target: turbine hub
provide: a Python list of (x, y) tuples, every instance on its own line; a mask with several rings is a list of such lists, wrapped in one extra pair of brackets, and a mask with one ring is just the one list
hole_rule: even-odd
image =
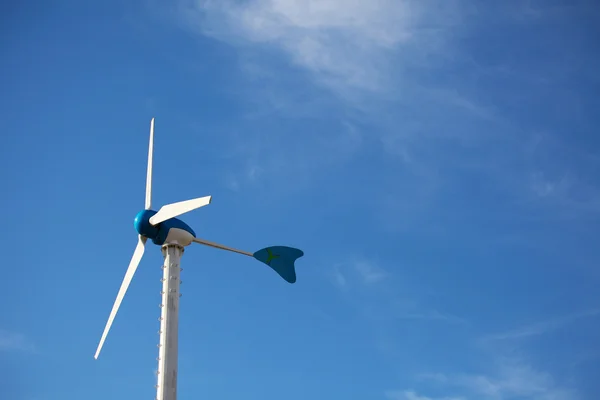
[(146, 237), (150, 239), (154, 239), (158, 234), (159, 230), (158, 226), (154, 226), (150, 224), (149, 219), (157, 212), (152, 210), (141, 210), (136, 216), (134, 220), (134, 226), (137, 232), (141, 235)]

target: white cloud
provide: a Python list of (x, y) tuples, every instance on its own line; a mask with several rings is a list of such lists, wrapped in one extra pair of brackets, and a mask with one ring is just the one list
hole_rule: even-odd
[[(392, 194), (393, 200), (380, 199), (381, 214), (401, 215), (405, 218), (387, 218), (392, 226), (433, 229), (431, 224), (417, 224), (411, 220), (425, 218), (443, 195), (437, 189), (453, 179), (452, 173), (465, 171), (482, 176), (494, 187), (510, 191), (519, 207), (535, 208), (536, 204), (547, 204), (568, 214), (578, 216), (600, 213), (600, 192), (592, 177), (582, 177), (577, 173), (599, 163), (592, 161), (572, 169), (582, 158), (559, 161), (556, 156), (533, 164), (523, 148), (535, 133), (515, 119), (514, 109), (543, 108), (545, 100), (554, 96), (559, 102), (578, 103), (583, 99), (568, 100), (560, 90), (549, 91), (547, 82), (542, 91), (553, 95), (533, 96), (545, 75), (551, 83), (566, 68), (574, 68), (559, 58), (525, 66), (510, 58), (514, 53), (500, 52), (492, 65), (486, 65), (469, 52), (467, 43), (488, 38), (478, 38), (487, 18), (507, 25), (534, 23), (561, 15), (540, 2), (491, 6), (490, 10), (473, 6), (461, 0), (180, 0), (178, 9), (181, 20), (195, 32), (232, 44), (239, 51), (241, 68), (251, 77), (248, 90), (235, 87), (260, 111), (249, 114), (266, 118), (287, 113), (304, 119), (317, 116), (352, 124), (357, 121), (366, 125), (337, 134), (339, 127), (311, 134), (290, 129), (256, 135), (247, 134), (238, 142), (246, 151), (247, 164), (236, 168), (243, 170), (226, 177), (230, 189), (237, 190), (245, 184), (259, 184), (260, 179), (283, 173), (307, 180), (328, 167), (346, 162), (360, 151), (366, 137), (375, 139), (387, 153), (401, 162), (404, 173), (402, 195)], [(253, 150), (253, 142), (276, 144), (283, 138), (294, 151), (284, 157), (269, 152), (269, 148)], [(344, 100), (337, 105), (321, 92), (307, 90), (305, 77)], [(522, 83), (519, 96), (507, 97), (500, 88), (506, 84), (514, 85), (515, 79)], [(564, 151), (562, 146), (549, 149), (553, 156)]]
[(576, 400), (580, 398), (576, 390), (561, 385), (549, 374), (534, 367), (528, 363), (517, 359), (499, 357), (492, 363), (493, 367), (491, 373), (471, 374), (446, 374), (438, 373), (421, 375), (422, 379), (437, 383), (445, 387), (450, 387), (454, 389), (461, 389), (465, 396), (471, 396), (480, 400)]
[(429, 397), (417, 394), (415, 391), (409, 390), (403, 391), (386, 391), (385, 396), (390, 400), (466, 400), (462, 397)]
[(600, 315), (600, 310), (596, 309), (591, 309), (584, 311), (575, 313), (561, 317), (557, 317), (530, 324), (508, 331), (494, 334), (487, 336), (482, 339), (483, 342), (487, 342), (501, 340), (519, 339), (546, 334), (547, 333), (559, 329), (564, 326), (580, 319), (587, 318), (596, 317)]
[(338, 265), (334, 265), (333, 269), (332, 274), (333, 281), (336, 286), (340, 288), (344, 288), (348, 286), (348, 281), (346, 277), (340, 270), (340, 266)]
[(484, 354), (487, 362), (475, 372), (429, 373), (421, 374), (417, 377), (422, 381), (435, 384), (443, 390), (451, 390), (459, 393), (469, 399), (491, 400), (577, 400), (581, 398), (577, 390), (569, 385), (573, 384), (568, 376), (553, 376), (547, 371), (535, 365), (525, 357), (517, 355), (523, 352), (518, 345), (506, 347), (500, 346), (498, 341), (521, 339), (546, 334), (563, 327), (580, 319), (599, 316), (599, 312), (596, 308), (563, 316), (545, 320), (502, 333), (486, 336), (475, 342), (486, 345)]
[(379, 92), (389, 88), (389, 80), (392, 72), (399, 68), (394, 57), (399, 56), (406, 62), (419, 62), (415, 50), (424, 56), (435, 47), (439, 49), (443, 36), (439, 30), (458, 18), (452, 1), (376, 0), (365, 1), (329, 0), (258, 0), (249, 2), (196, 0), (184, 8), (184, 16), (188, 24), (206, 34), (235, 43), (251, 43), (272, 46), (285, 53), (294, 64), (311, 72), (318, 81), (341, 92), (351, 89), (356, 89)]
[(469, 323), (461, 317), (440, 311), (427, 305), (429, 295), (428, 290), (415, 282), (409, 282), (408, 278), (398, 279), (398, 275), (391, 272), (391, 268), (383, 268), (373, 261), (362, 258), (356, 258), (348, 262), (335, 264), (329, 272), (329, 276), (332, 282), (365, 319), (376, 325), (388, 326), (388, 323), (394, 324), (400, 320), (409, 320), (427, 322), (438, 322), (463, 326)]
[(244, 189), (249, 186), (257, 187), (266, 186), (272, 179), (278, 179), (278, 185), (269, 187), (269, 192), (299, 190), (316, 177), (326, 174), (330, 167), (348, 162), (360, 150), (363, 138), (360, 129), (350, 122), (343, 119), (335, 122), (335, 129), (330, 130), (307, 128), (298, 132), (295, 126), (281, 125), (274, 129), (271, 124), (268, 129), (264, 129), (260, 122), (251, 122), (249, 128), (242, 132), (228, 134), (227, 155), (231, 170), (224, 173), (224, 181), (229, 189), (235, 191)]
[(359, 261), (354, 264), (355, 271), (357, 271), (362, 280), (366, 284), (373, 284), (379, 282), (384, 279), (388, 274), (381, 268), (372, 263), (364, 261)]
[(0, 329), (0, 351), (25, 351), (29, 352), (34, 351), (34, 347), (32, 343), (23, 335), (19, 333), (9, 331)]
[(369, 260), (358, 257), (349, 261), (333, 265), (330, 275), (335, 285), (341, 288), (353, 288), (356, 290), (368, 290), (373, 286), (380, 283), (384, 283), (386, 279), (391, 277), (387, 270), (378, 265), (375, 261)]
[(334, 264), (331, 273), (331, 277), (335, 285), (342, 289), (352, 288), (359, 289), (373, 285), (382, 281), (390, 275), (382, 268), (378, 266), (373, 262), (362, 259), (357, 259), (350, 262)]

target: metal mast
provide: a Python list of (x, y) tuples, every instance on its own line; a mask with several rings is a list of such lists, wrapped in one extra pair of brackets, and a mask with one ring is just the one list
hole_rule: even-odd
[(178, 322), (180, 290), (180, 260), (185, 248), (177, 243), (170, 243), (162, 246), (162, 252), (164, 257), (162, 285), (161, 295), (162, 295), (160, 324), (159, 355), (158, 360), (157, 383), (156, 387), (157, 391), (156, 400), (177, 400), (178, 349)]

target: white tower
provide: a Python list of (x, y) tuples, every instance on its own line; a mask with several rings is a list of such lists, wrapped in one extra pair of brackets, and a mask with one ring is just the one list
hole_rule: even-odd
[(178, 350), (178, 335), (180, 284), (180, 260), (185, 248), (178, 244), (166, 244), (162, 246), (162, 252), (164, 257), (162, 287), (162, 301), (161, 306), (159, 352), (157, 378), (157, 400), (176, 400), (177, 396)]

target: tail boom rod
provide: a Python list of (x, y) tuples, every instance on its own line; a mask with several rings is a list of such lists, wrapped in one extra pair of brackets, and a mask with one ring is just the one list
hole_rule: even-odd
[(251, 257), (254, 257), (254, 254), (252, 253), (237, 249), (216, 243), (197, 238), (193, 238), (193, 242), (205, 245), (206, 246), (229, 251), (244, 255)]

